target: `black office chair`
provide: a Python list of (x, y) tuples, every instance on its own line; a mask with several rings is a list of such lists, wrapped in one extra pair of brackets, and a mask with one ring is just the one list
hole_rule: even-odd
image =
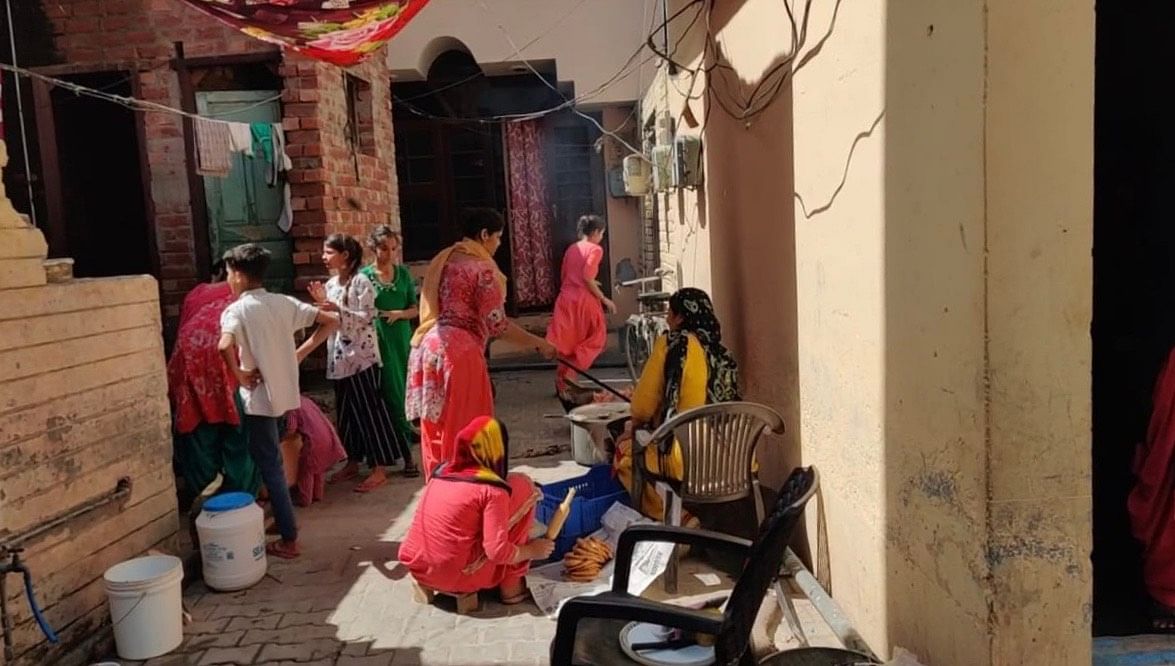
[[(806, 505), (818, 487), (818, 472), (812, 467), (794, 469), (782, 489), (773, 510), (760, 525), (758, 537), (752, 541), (716, 532), (658, 525), (633, 526), (621, 534), (618, 545), (611, 591), (592, 596), (575, 597), (566, 602), (559, 614), (556, 634), (551, 647), (551, 665), (555, 665), (631, 663), (620, 647), (619, 630), (630, 621), (648, 622), (713, 637), (717, 666), (748, 666), (754, 664), (750, 648), (750, 637), (757, 614), (769, 587), (779, 574), (786, 550)], [(649, 541), (666, 542), (721, 550), (745, 557), (743, 568), (721, 615), (654, 601), (631, 595), (627, 591), (633, 552), (636, 544)], [(577, 655), (577, 632), (584, 620), (609, 620), (603, 640), (593, 640)]]

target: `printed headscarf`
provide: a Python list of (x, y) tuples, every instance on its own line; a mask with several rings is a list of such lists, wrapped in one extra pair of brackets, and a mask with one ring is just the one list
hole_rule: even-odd
[(487, 484), (501, 488), (510, 494), (511, 488), (506, 480), (508, 463), (508, 433), (505, 425), (490, 416), (477, 417), (457, 435), (456, 450), (453, 460), (438, 465), (431, 475), (434, 479)]
[(664, 370), (665, 382), (663, 401), (665, 421), (674, 415), (681, 393), (682, 377), (688, 346), (688, 335), (693, 335), (704, 350), (708, 369), (707, 403), (714, 403), (736, 401), (740, 399), (738, 384), (738, 365), (732, 354), (722, 343), (721, 326), (714, 312), (712, 301), (704, 291), (694, 288), (683, 288), (674, 293), (670, 300), (670, 310), (682, 318), (681, 326), (667, 335), (667, 353)]

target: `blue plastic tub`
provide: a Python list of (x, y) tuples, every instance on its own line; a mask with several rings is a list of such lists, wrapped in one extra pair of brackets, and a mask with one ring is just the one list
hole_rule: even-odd
[(591, 534), (601, 528), (602, 517), (616, 501), (630, 507), (629, 495), (618, 481), (612, 478), (611, 466), (607, 464), (593, 466), (586, 475), (542, 485), (543, 497), (536, 509), (537, 520), (547, 525), (571, 487), (576, 488), (576, 495), (573, 500), (571, 510), (560, 534), (556, 539), (552, 560), (560, 558), (573, 547), (577, 539)]

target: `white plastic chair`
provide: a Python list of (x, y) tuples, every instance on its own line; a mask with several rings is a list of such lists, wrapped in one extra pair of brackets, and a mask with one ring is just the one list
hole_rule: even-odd
[[(750, 402), (728, 402), (707, 405), (681, 413), (659, 427), (644, 446), (633, 441), (633, 500), (639, 502), (647, 482), (662, 482), (672, 490), (665, 511), (665, 523), (679, 527), (682, 501), (703, 504), (727, 503), (750, 498), (754, 505), (756, 525), (761, 524), (765, 516), (758, 477), (754, 470), (755, 453), (765, 433), (783, 434), (784, 430), (782, 415), (769, 406)], [(645, 449), (657, 446), (669, 451), (675, 439), (680, 447), (683, 464), (683, 474), (680, 480), (653, 473), (645, 467)], [(665, 574), (665, 590), (670, 593), (676, 592), (678, 555), (674, 551)]]

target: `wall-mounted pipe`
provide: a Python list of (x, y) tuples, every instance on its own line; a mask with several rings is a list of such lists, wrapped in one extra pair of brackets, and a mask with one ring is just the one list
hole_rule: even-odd
[(8, 537), (0, 544), (0, 559), (11, 559), (7, 562), (0, 561), (0, 629), (3, 635), (3, 651), (6, 664), (14, 660), (14, 642), (12, 636), (13, 628), (7, 602), (6, 581), (8, 573), (18, 573), (22, 575), (26, 597), (35, 620), (48, 641), (54, 644), (58, 643), (58, 637), (44, 616), (35, 596), (31, 572), (26, 564), (21, 560), (22, 544), (59, 528), (74, 520), (95, 510), (128, 496), (132, 488), (131, 480), (124, 477), (117, 482), (114, 490), (79, 505), (27, 530)]
[(23, 532), (19, 532), (0, 541), (0, 556), (4, 552), (52, 531), (81, 516), (89, 513), (108, 504), (129, 496), (132, 489), (131, 478), (125, 477), (118, 480), (114, 490), (79, 505)]

